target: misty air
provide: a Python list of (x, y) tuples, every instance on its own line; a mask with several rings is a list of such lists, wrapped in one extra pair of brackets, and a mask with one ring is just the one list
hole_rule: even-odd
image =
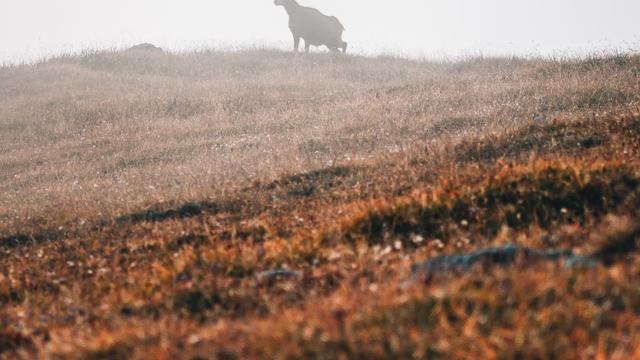
[(639, 2), (627, 0), (420, 1), (254, 0), (219, 2), (205, 0), (112, 2), (25, 0), (6, 4), (0, 16), (0, 359), (539, 359), (543, 358), (624, 359), (640, 358), (640, 54)]

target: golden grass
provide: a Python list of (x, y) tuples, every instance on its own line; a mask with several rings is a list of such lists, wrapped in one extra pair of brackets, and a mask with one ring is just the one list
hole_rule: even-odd
[[(208, 52), (186, 54), (96, 53), (52, 59), (35, 65), (0, 68), (0, 339), (0, 357), (13, 358), (439, 358), (630, 358), (640, 356), (638, 257), (640, 194), (640, 57), (632, 55), (576, 60), (475, 59), (453, 63), (422, 62), (391, 58), (300, 56), (272, 51), (249, 51), (234, 53)], [(458, 253), (507, 243), (543, 248), (570, 248), (602, 259), (597, 267), (573, 269), (554, 263), (483, 269), (408, 283), (411, 265), (437, 255)]]

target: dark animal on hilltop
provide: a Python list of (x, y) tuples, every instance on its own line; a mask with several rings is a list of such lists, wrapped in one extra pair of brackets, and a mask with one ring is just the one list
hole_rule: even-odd
[(295, 0), (275, 0), (274, 4), (278, 6), (283, 6), (289, 15), (289, 27), (293, 35), (294, 41), (294, 51), (298, 51), (300, 41), (301, 37), (305, 42), (305, 51), (309, 52), (310, 46), (326, 46), (332, 51), (337, 52), (339, 48), (346, 54), (347, 43), (343, 41), (342, 36), (344, 31), (344, 27), (336, 17), (324, 15), (319, 11), (315, 9), (299, 5)]

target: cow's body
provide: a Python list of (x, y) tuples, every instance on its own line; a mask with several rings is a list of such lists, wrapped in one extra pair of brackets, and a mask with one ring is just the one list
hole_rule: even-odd
[(344, 27), (336, 17), (324, 15), (319, 11), (312, 8), (301, 6), (294, 0), (275, 0), (276, 5), (284, 6), (289, 16), (289, 27), (292, 33), (294, 40), (294, 50), (297, 51), (299, 47), (299, 42), (301, 38), (305, 40), (305, 49), (308, 53), (310, 46), (326, 46), (333, 51), (340, 49), (344, 52), (346, 52), (347, 43), (342, 40), (342, 35), (344, 31)]

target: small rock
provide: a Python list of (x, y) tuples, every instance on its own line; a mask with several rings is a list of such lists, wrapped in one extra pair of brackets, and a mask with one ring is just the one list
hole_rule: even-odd
[(154, 52), (163, 53), (164, 51), (163, 49), (152, 44), (148, 43), (142, 43), (134, 46), (133, 46), (127, 50), (132, 51), (139, 51)]
[(470, 271), (475, 265), (492, 266), (509, 266), (520, 260), (525, 262), (548, 261), (563, 261), (565, 266), (570, 267), (590, 267), (595, 266), (596, 262), (593, 257), (576, 255), (570, 250), (557, 249), (547, 250), (542, 250), (514, 245), (508, 245), (501, 247), (485, 249), (465, 254), (448, 256), (439, 256), (429, 260), (412, 266), (412, 272), (416, 275), (425, 275), (429, 277), (439, 274), (444, 274), (457, 271), (462, 272)]
[(257, 278), (261, 280), (270, 279), (277, 279), (294, 278), (301, 277), (302, 273), (299, 271), (295, 271), (284, 269), (276, 269), (262, 272), (257, 274)]

